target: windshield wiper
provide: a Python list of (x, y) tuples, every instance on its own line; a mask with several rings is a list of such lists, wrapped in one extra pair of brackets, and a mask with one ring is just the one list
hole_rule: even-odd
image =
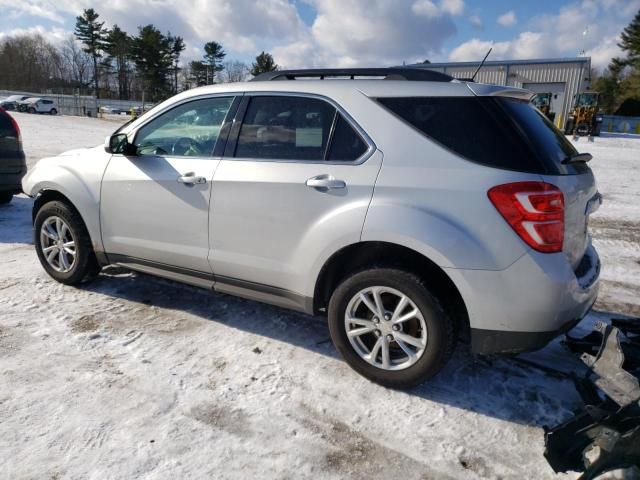
[(565, 164), (580, 163), (585, 163), (589, 161), (593, 158), (591, 154), (589, 153), (579, 153), (567, 157), (560, 163)]

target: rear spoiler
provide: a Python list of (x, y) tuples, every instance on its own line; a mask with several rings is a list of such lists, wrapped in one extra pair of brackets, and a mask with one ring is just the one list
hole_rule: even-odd
[(513, 98), (521, 100), (530, 101), (535, 95), (535, 93), (525, 89), (515, 87), (484, 84), (465, 82), (467, 86), (474, 95), (479, 96), (495, 96)]

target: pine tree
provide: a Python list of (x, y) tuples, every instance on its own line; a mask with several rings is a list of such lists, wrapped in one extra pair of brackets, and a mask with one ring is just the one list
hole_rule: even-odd
[(105, 44), (106, 29), (104, 29), (104, 22), (98, 22), (99, 15), (93, 8), (83, 10), (83, 15), (76, 17), (75, 34), (78, 39), (84, 44), (84, 51), (92, 56), (94, 69), (94, 85), (96, 97), (99, 98), (99, 71), (98, 62), (101, 57)]
[(131, 51), (132, 40), (130, 36), (116, 25), (107, 33), (104, 50), (108, 55), (110, 60), (115, 62), (115, 71), (118, 81), (118, 90), (120, 99), (129, 99), (128, 85), (130, 49)]
[(634, 18), (628, 26), (624, 28), (620, 35), (621, 41), (618, 45), (621, 49), (627, 53), (627, 64), (634, 64), (639, 68), (638, 62), (640, 62), (640, 11), (638, 11)]
[(173, 72), (173, 89), (174, 95), (178, 90), (178, 71), (180, 70), (179, 65), (179, 60), (181, 53), (185, 50), (186, 46), (182, 37), (178, 36), (174, 37), (169, 33), (168, 37), (171, 46), (170, 53), (173, 64), (172, 68)]
[(143, 88), (148, 89), (152, 101), (159, 101), (165, 98), (170, 94), (171, 90), (169, 83), (170, 73), (173, 63), (171, 51), (172, 47), (170, 39), (159, 31), (155, 26), (151, 24), (143, 27), (139, 27), (139, 35), (133, 38), (131, 53), (137, 70), (143, 84)]
[(202, 86), (207, 84), (207, 79), (208, 65), (201, 61), (192, 61), (189, 65), (190, 73), (189, 80), (196, 86)]
[(208, 72), (210, 72), (210, 80), (209, 78), (209, 74), (207, 74), (207, 84), (213, 84), (216, 72), (223, 70), (222, 62), (226, 55), (222, 45), (212, 40), (204, 45), (205, 54), (204, 57), (205, 62), (208, 66)]
[(251, 71), (251, 75), (256, 76), (262, 73), (278, 70), (279, 66), (276, 64), (272, 55), (263, 51), (256, 57), (255, 61), (252, 65)]

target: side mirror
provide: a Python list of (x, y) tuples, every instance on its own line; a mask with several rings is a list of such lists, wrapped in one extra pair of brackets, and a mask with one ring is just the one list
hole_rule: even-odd
[(137, 155), (137, 148), (133, 145), (128, 142), (128, 138), (126, 134), (122, 133), (117, 133), (106, 138), (104, 148), (107, 153), (116, 154), (122, 154), (128, 156), (132, 156)]

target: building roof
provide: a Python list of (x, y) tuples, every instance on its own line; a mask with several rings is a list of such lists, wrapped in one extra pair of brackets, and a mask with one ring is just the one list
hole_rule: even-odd
[[(557, 58), (535, 59), (511, 60), (493, 60), (484, 62), (484, 66), (499, 66), (512, 65), (535, 64), (552, 64), (575, 63), (590, 63), (591, 58), (587, 56), (580, 57), (569, 57)], [(410, 67), (425, 68), (460, 67), (473, 67), (478, 66), (481, 62), (479, 59), (478, 61), (464, 62), (450, 62), (428, 63), (424, 64), (422, 63), (406, 65)]]

